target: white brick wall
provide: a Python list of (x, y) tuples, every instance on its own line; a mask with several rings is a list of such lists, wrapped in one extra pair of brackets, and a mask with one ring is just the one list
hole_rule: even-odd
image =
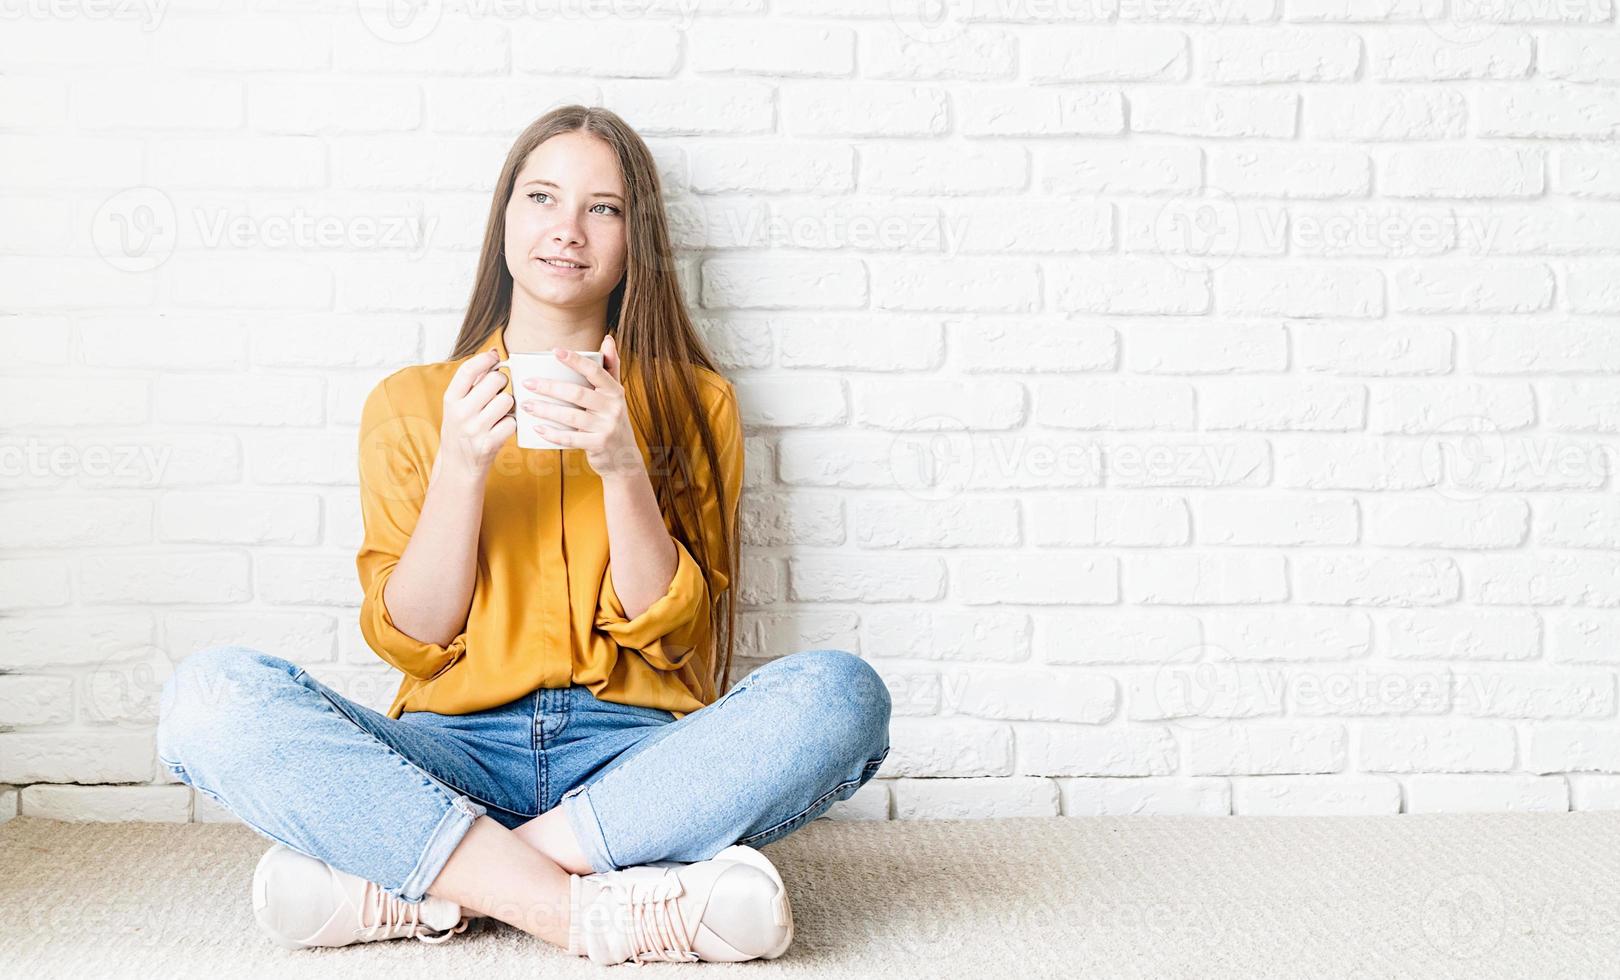
[(880, 778), (831, 813), (839, 819), (1160, 813), (1351, 813), (1620, 807), (1620, 506), (1614, 499), (1620, 415), (1620, 42), (1612, 0), (1552, 4), (1248, 0), (1219, 4), (972, 0), (937, 5), (834, 0), (698, 0), (626, 5), (469, 5), (399, 25), (377, 1), (246, 15), (181, 0), (159, 6), (31, 4), (0, 33), (0, 465), (0, 816), (231, 820), (155, 765), (155, 686), (173, 661), (208, 645), (245, 642), (297, 660), (381, 707), (395, 684), (357, 632), (355, 426), (365, 391), (396, 367), (445, 357), (468, 291), (491, 180), (515, 132), (552, 105), (580, 101), (614, 107), (646, 136), (661, 164), (688, 302), (737, 386), (749, 430), (742, 654), (751, 662), (814, 646), (859, 650), (894, 691), (893, 753)]

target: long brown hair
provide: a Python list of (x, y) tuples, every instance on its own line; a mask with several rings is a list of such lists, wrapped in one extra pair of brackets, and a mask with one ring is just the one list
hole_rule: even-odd
[(722, 518), (720, 555), (709, 555), (685, 441), (672, 425), (675, 419), (693, 419), (721, 516), (732, 513), (716, 448), (716, 438), (700, 395), (693, 366), (721, 374), (686, 312), (674, 262), (661, 187), (651, 153), (641, 138), (617, 114), (604, 108), (569, 105), (553, 109), (530, 124), (514, 141), (497, 179), (468, 309), (448, 360), (458, 360), (476, 352), (509, 317), (514, 283), (504, 258), (505, 214), (520, 169), (531, 152), (546, 140), (563, 133), (586, 132), (604, 140), (616, 153), (626, 190), (627, 256), (625, 276), (610, 294), (606, 324), (622, 357), (622, 373), (630, 416), (654, 458), (648, 471), (663, 514), (673, 516), (674, 533), (704, 569), (722, 569), (728, 581), (723, 604), (716, 598), (708, 611), (714, 650), (697, 652), (694, 656), (724, 655), (710, 660), (716, 697), (727, 690), (734, 644), (739, 561), (738, 537)]

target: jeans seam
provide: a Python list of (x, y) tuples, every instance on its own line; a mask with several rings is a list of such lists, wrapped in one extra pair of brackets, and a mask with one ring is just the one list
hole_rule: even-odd
[(536, 812), (545, 812), (545, 802), (548, 797), (548, 774), (545, 753), (545, 738), (543, 729), (545, 714), (546, 688), (540, 688), (535, 693), (535, 707), (531, 727), (532, 754), (534, 759), (536, 782)]
[[(401, 764), (418, 772), (426, 780), (424, 785), (446, 801), (447, 809), (430, 834), (428, 846), (397, 888), (384, 887), (385, 891), (410, 904), (419, 904), (425, 897), (426, 890), (477, 818), (487, 811), (478, 800), (448, 782), (444, 784), (456, 789), (460, 796), (448, 794), (429, 769), (406, 756), (353, 718), (318, 685), (315, 689), (330, 708), (353, 724), (357, 730), (397, 758)], [(441, 845), (447, 828), (461, 827), (456, 840), (446, 848)], [(424, 893), (414, 898), (406, 898), (406, 891), (416, 884), (418, 878), (422, 878), (420, 887)], [(426, 875), (430, 862), (437, 864), (432, 877)], [(295, 680), (308, 672), (301, 666), (293, 676)], [(441, 849), (443, 853), (442, 860), (437, 853)]]
[(540, 748), (540, 731), (539, 727), (542, 708), (543, 694), (541, 688), (530, 693), (533, 700), (533, 706), (529, 731), (531, 736), (530, 756), (533, 762), (537, 798), (535, 800), (537, 812), (541, 809), (543, 802), (542, 789), (544, 778), (541, 770), (544, 764), (543, 755)]
[[(560, 717), (560, 723), (557, 727), (555, 734), (560, 736), (567, 728), (571, 719), (572, 687), (554, 689), (559, 692), (554, 699), (557, 703), (557, 713)], [(540, 802), (541, 813), (550, 808), (546, 806), (550, 798), (550, 766), (545, 765), (546, 783)]]
[[(317, 687), (315, 689), (333, 710), (338, 712), (361, 732), (379, 745), (428, 777), (454, 789), (458, 793), (483, 806), (520, 817), (531, 818), (538, 814), (523, 814), (485, 800), (459, 786), (454, 780), (446, 779), (428, 767), (406, 756), (396, 748), (382, 739), (348, 713), (336, 702), (326, 695), (325, 691)], [(454, 797), (445, 793), (442, 787), (433, 786), (449, 803), (454, 804)], [(295, 680), (308, 672), (301, 666), (297, 673), (293, 675)]]
[[(202, 794), (221, 808), (233, 813), (234, 812), (224, 800), (212, 791), (195, 783), (188, 783), (194, 791)], [(251, 828), (287, 848), (301, 854), (308, 854), (306, 852), (291, 843), (255, 824)]]

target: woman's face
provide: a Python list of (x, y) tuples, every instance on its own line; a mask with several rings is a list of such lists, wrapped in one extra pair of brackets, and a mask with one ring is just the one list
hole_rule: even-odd
[[(615, 154), (606, 142), (586, 132), (568, 132), (548, 139), (532, 151), (518, 173), (513, 193), (506, 207), (505, 258), (516, 289), (526, 291), (537, 303), (568, 308), (591, 307), (605, 302), (625, 273), (627, 246), (625, 189)], [(584, 268), (562, 267), (544, 260), (561, 258)]]

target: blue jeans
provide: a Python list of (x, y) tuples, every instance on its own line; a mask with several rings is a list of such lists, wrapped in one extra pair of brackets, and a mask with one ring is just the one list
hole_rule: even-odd
[(759, 847), (796, 831), (873, 778), (889, 751), (890, 693), (872, 666), (851, 653), (834, 649), (800, 651), (768, 662), (735, 682), (725, 696), (679, 719), (667, 711), (600, 701), (584, 685), (539, 690), (499, 707), (460, 716), (409, 710), (396, 720), (339, 695), (295, 663), (251, 648), (225, 645), (200, 651), (180, 662), (161, 692), (157, 756), (173, 775), (228, 809), (265, 837), (375, 883), (405, 902), (418, 903), (474, 821), (485, 814), (510, 829), (560, 805), (595, 872), (660, 861), (701, 862), (735, 842)]

